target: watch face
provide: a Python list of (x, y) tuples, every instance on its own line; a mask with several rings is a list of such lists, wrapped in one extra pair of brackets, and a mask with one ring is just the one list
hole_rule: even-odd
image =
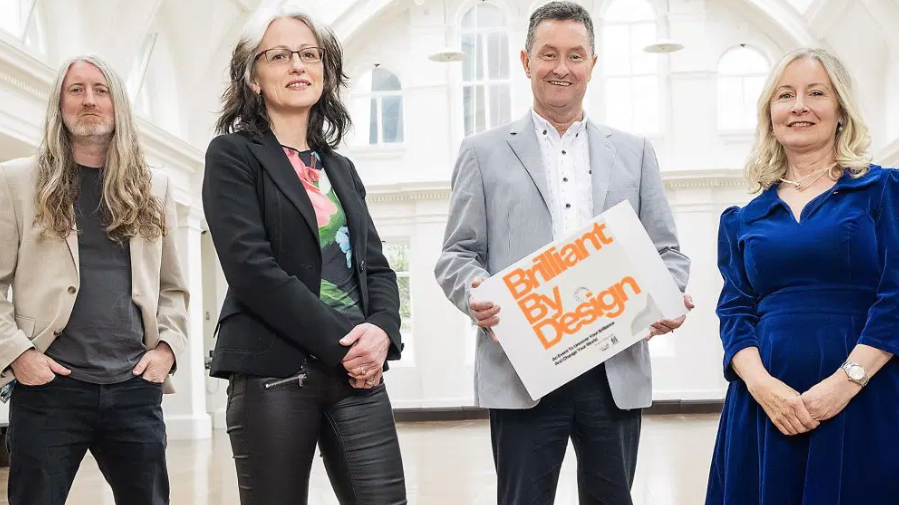
[(864, 370), (860, 366), (854, 365), (847, 367), (847, 375), (854, 380), (862, 380), (865, 374)]

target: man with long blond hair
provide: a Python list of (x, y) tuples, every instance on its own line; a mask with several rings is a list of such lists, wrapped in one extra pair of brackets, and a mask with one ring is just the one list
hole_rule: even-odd
[(0, 380), (7, 392), (12, 388), (8, 442), (10, 461), (8, 493), (10, 505), (63, 505), (82, 459), (89, 449), (112, 488), (117, 505), (158, 505), (170, 502), (165, 455), (166, 437), (161, 405), (163, 392), (172, 392), (168, 377), (174, 370), (175, 358), (186, 345), (187, 294), (172, 234), (177, 217), (167, 177), (149, 170), (143, 155), (122, 80), (107, 64), (94, 56), (82, 56), (64, 63), (51, 91), (42, 143), (37, 156), (0, 164)]

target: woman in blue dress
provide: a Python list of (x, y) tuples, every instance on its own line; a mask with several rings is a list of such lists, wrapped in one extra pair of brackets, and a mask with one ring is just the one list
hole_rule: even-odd
[(827, 51), (804, 49), (788, 54), (773, 71), (760, 100), (756, 141), (748, 163), (749, 179), (761, 193), (743, 208), (729, 208), (722, 214), (719, 233), (719, 266), (724, 282), (717, 309), (724, 352), (724, 372), (729, 385), (711, 466), (706, 505), (882, 505), (899, 503), (899, 360), (892, 358), (899, 350), (899, 178), (896, 171), (869, 164), (866, 153), (870, 140), (851, 89), (851, 80), (842, 64)]

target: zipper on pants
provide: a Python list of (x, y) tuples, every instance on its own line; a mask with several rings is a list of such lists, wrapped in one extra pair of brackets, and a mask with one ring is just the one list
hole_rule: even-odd
[(294, 382), (298, 383), (299, 387), (303, 387), (307, 381), (307, 372), (302, 372), (296, 376), (276, 380), (264, 384), (264, 389), (269, 389)]

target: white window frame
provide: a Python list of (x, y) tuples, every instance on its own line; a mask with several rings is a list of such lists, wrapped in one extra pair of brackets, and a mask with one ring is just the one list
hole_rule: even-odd
[[(635, 100), (631, 96), (630, 107), (630, 118), (629, 125), (611, 125), (635, 130), (633, 132), (653, 137), (661, 134), (663, 127), (664, 116), (661, 109), (663, 103), (662, 82), (662, 70), (660, 62), (656, 63), (654, 72), (648, 73), (634, 73), (633, 68), (633, 56), (630, 52), (627, 56), (630, 71), (626, 74), (611, 74), (607, 66), (603, 66), (603, 105), (607, 122), (608, 120), (608, 102), (617, 98), (609, 96), (609, 89), (608, 82), (613, 81), (626, 81), (630, 83), (632, 89), (635, 79), (655, 77), (657, 102), (659, 104), (655, 127), (648, 131), (636, 130), (634, 119), (636, 115), (634, 108)], [(608, 27), (628, 27), (628, 48), (632, 37), (633, 28), (640, 26), (652, 26), (655, 38), (659, 35), (658, 15), (652, 2), (648, 0), (638, 0), (645, 3), (653, 12), (653, 18), (635, 21), (604, 20), (601, 40), (597, 48), (603, 47), (603, 53), (606, 46), (605, 34)], [(612, 0), (606, 8), (606, 14), (615, 2), (632, 2), (636, 0)], [(603, 59), (603, 54), (599, 54), (600, 64)]]
[[(755, 104), (757, 97), (747, 102), (746, 89), (746, 83), (748, 79), (760, 79), (763, 83), (766, 78), (771, 66), (770, 60), (765, 53), (753, 47), (745, 45), (740, 45), (731, 48), (724, 52), (719, 60), (716, 69), (716, 94), (717, 98), (716, 107), (717, 111), (716, 120), (718, 131), (725, 135), (739, 135), (753, 132), (757, 125), (757, 112)], [(721, 83), (722, 79), (738, 79), (740, 86), (740, 97), (742, 98), (739, 113), (741, 119), (746, 117), (748, 112), (753, 119), (750, 123), (742, 123), (737, 127), (726, 128), (722, 126), (722, 117), (723, 111), (721, 105)], [(764, 71), (756, 72), (721, 74), (721, 64), (731, 53), (741, 50), (752, 51), (764, 60), (767, 67)]]
[[(400, 89), (391, 91), (369, 91), (361, 93), (354, 93), (352, 101), (365, 101), (366, 105), (368, 124), (370, 125), (371, 119), (370, 103), (371, 99), (376, 99), (377, 109), (377, 143), (370, 143), (370, 130), (368, 139), (363, 140), (354, 135), (353, 140), (353, 144), (357, 147), (387, 148), (404, 146), (406, 141), (406, 109), (402, 81), (396, 73), (386, 68), (381, 68), (382, 71), (388, 72), (396, 78), (400, 85)], [(384, 97), (400, 97), (402, 115), (401, 119), (402, 141), (398, 142), (384, 142), (384, 127), (383, 101)], [(361, 80), (370, 76), (374, 70), (370, 70), (361, 76)]]
[[(475, 77), (471, 80), (464, 80), (464, 71), (460, 70), (461, 82), (461, 92), (460, 96), (462, 117), (461, 126), (463, 136), (473, 135), (490, 129), (503, 123), (492, 124), (491, 119), (492, 110), (491, 106), (490, 93), (491, 88), (497, 86), (506, 86), (509, 91), (508, 97), (510, 116), (512, 112), (512, 78), (512, 60), (511, 51), (507, 58), (509, 66), (506, 79), (489, 79), (491, 67), (487, 49), (489, 44), (480, 44), (481, 36), (499, 33), (505, 36), (507, 48), (511, 47), (507, 17), (502, 8), (496, 5), (484, 4), (479, 2), (467, 9), (461, 17), (459, 23), (460, 42), (466, 36), (473, 36), (475, 40), (474, 51), (477, 56), (477, 64), (484, 62), (482, 79), (476, 79), (477, 69), (475, 68)], [(466, 88), (476, 89), (484, 86), (484, 130), (477, 130), (476, 125), (477, 121), (473, 119), (474, 126), (471, 132), (467, 132), (465, 128), (465, 92)], [(485, 7), (497, 9), (502, 17), (502, 26), (486, 28), (465, 28), (464, 21), (471, 11)], [(473, 94), (473, 99), (477, 95), (476, 90)], [(474, 116), (477, 117), (477, 109)]]

